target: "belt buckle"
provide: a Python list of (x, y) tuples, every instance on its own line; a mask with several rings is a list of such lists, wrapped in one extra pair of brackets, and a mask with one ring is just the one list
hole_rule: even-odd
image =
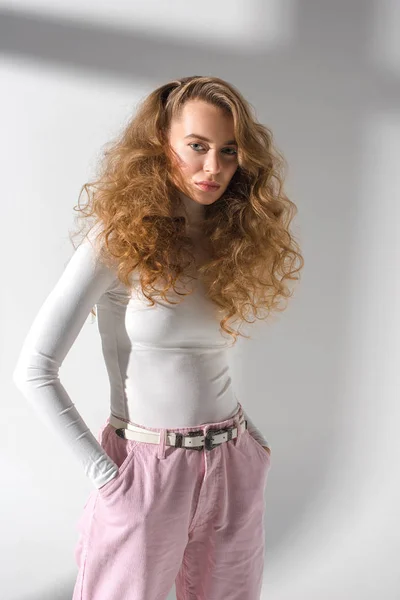
[[(182, 448), (182, 442), (184, 437), (196, 437), (202, 434), (202, 430), (194, 430), (196, 431), (191, 431), (184, 434), (180, 432), (175, 432), (175, 443), (174, 447)], [(187, 447), (185, 445), (184, 449), (190, 449), (200, 451), (203, 449), (203, 446), (199, 446)]]
[(236, 425), (231, 425), (233, 426), (220, 429), (209, 429), (205, 436), (204, 445), (205, 449), (209, 451), (218, 446), (224, 442), (220, 442), (213, 444), (212, 440), (213, 436), (223, 433), (229, 433), (226, 441), (230, 441), (232, 438), (232, 432)]
[[(214, 444), (212, 441), (213, 436), (222, 433), (227, 433), (228, 435), (226, 442), (232, 440), (232, 433), (236, 425), (231, 425), (233, 426), (220, 429), (209, 429), (205, 435), (204, 444), (205, 449), (209, 451), (218, 446), (224, 442), (219, 442)], [(194, 431), (190, 431), (183, 435), (181, 432), (175, 432), (175, 447), (182, 447), (182, 443), (183, 437), (196, 437), (202, 434), (202, 430), (198, 430)], [(202, 451), (203, 446), (195, 446), (193, 447), (184, 447), (187, 449)]]

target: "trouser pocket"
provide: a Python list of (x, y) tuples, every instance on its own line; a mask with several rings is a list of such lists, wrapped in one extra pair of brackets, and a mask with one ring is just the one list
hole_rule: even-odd
[(271, 460), (269, 452), (253, 437), (247, 429), (245, 431), (245, 435), (247, 439), (249, 444), (254, 447), (256, 451), (262, 460), (268, 465), (270, 465)]
[(104, 429), (100, 441), (101, 445), (108, 455), (118, 466), (118, 472), (116, 476), (100, 488), (99, 489), (99, 493), (104, 496), (110, 493), (121, 484), (129, 464), (133, 457), (134, 451), (139, 442), (136, 440), (122, 438), (116, 434), (116, 429), (108, 423)]

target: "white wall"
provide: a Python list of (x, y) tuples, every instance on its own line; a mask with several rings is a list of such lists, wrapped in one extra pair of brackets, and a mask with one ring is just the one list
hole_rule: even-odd
[[(0, 2), (0, 76), (3, 88), (0, 116), (2, 181), (2, 201), (1, 390), (2, 397), (0, 456), (3, 482), (0, 505), (0, 579), (6, 600), (68, 600), (77, 574), (72, 552), (77, 538), (76, 523), (91, 486), (83, 477), (70, 453), (40, 421), (12, 383), (11, 374), (26, 332), (73, 251), (68, 239), (80, 186), (89, 179), (100, 149), (125, 122), (138, 99), (171, 78), (192, 74), (216, 74), (235, 84), (253, 104), (261, 121), (270, 125), (289, 163), (288, 192), (300, 209), (295, 224), (306, 262), (300, 285), (287, 310), (270, 325), (256, 324), (251, 341), (240, 340), (232, 355), (232, 373), (239, 398), (270, 441), (273, 454), (267, 490), (267, 545), (264, 597), (273, 600), (399, 599), (398, 557), (400, 548), (399, 517), (399, 324), (400, 122), (400, 46), (394, 33), (399, 30), (400, 10), (396, 0), (331, 2), (222, 2), (203, 6), (171, 1), (168, 19), (161, 2), (114, 3), (114, 9), (88, 0), (55, 8), (50, 3), (34, 2)], [(96, 326), (89, 317), (61, 370), (61, 379), (83, 416), (96, 432), (107, 415), (109, 389)]]

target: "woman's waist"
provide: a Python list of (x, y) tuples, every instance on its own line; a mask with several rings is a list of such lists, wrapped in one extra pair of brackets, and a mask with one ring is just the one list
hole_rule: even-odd
[(154, 390), (154, 386), (146, 386), (142, 387), (132, 386), (126, 390), (123, 398), (118, 395), (111, 396), (110, 413), (116, 417), (138, 427), (161, 428), (171, 429), (176, 428), (192, 427), (204, 423), (219, 422), (231, 418), (237, 411), (238, 401), (230, 385), (222, 392), (214, 387), (201, 386), (196, 388), (192, 387), (184, 392), (176, 388), (173, 381), (166, 388)]

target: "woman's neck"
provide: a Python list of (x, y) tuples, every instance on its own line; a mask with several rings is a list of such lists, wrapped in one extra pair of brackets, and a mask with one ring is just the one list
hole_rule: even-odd
[(210, 258), (209, 249), (205, 240), (203, 230), (201, 225), (204, 220), (205, 206), (196, 201), (179, 191), (179, 196), (181, 200), (182, 204), (176, 208), (176, 216), (184, 216), (186, 222), (185, 225), (186, 235), (191, 238), (195, 251), (195, 259), (197, 267), (198, 267)]
[(178, 207), (175, 216), (185, 216), (187, 226), (191, 227), (200, 224), (204, 220), (204, 216), (205, 206), (190, 197), (186, 195), (179, 191), (179, 196), (181, 200), (182, 205)]

